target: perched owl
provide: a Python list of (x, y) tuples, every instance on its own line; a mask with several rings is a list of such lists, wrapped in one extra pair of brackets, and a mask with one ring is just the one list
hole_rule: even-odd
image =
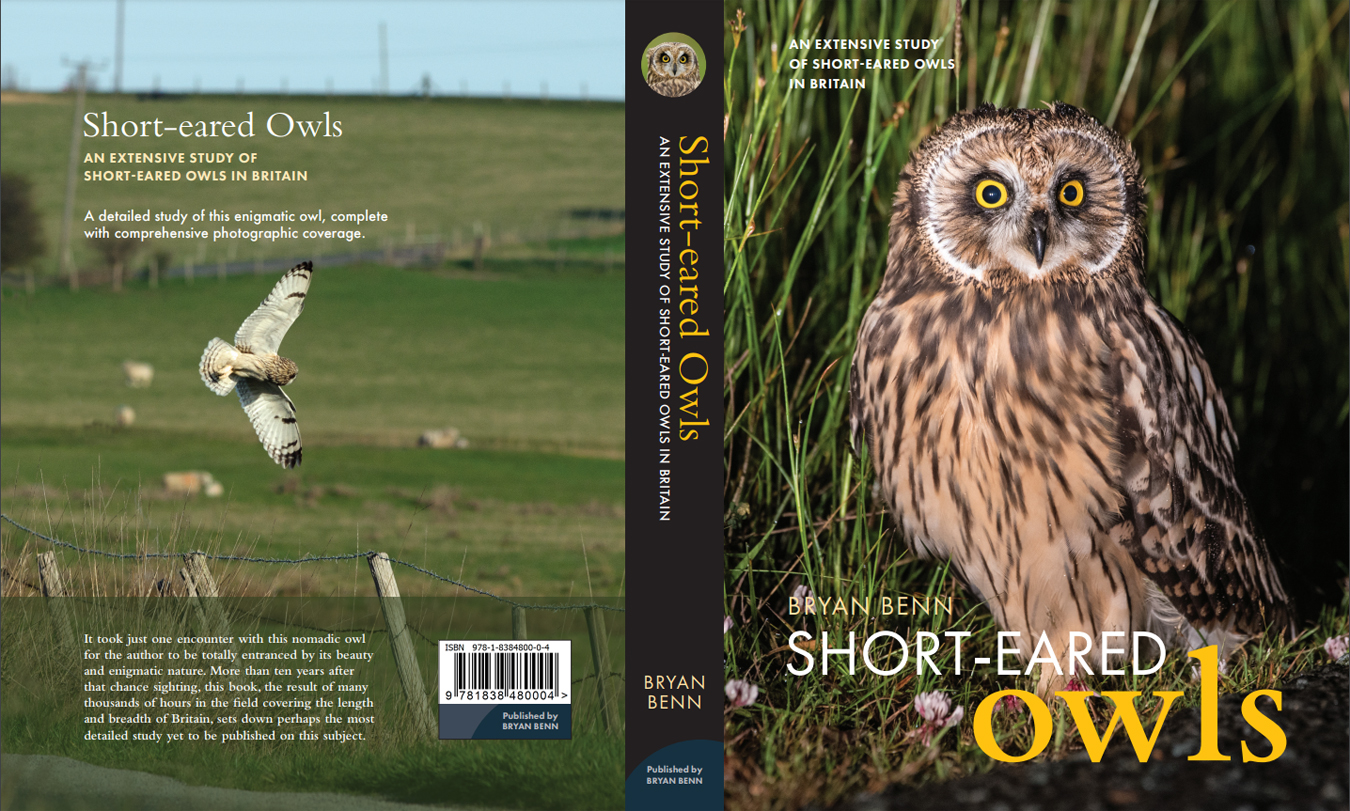
[(1021, 631), (1019, 648), (1025, 662), (1045, 632), (1065, 673), (1041, 664), (1039, 691), (1059, 690), (1067, 678), (1072, 631), (1090, 634), (1096, 670), (1104, 631), (1125, 631), (1110, 647), (1129, 647), (1132, 631), (1149, 631), (1188, 650), (1217, 642), (1222, 660), (1240, 641), (1269, 627), (1292, 631), (1292, 609), (1234, 477), (1236, 440), (1226, 406), (1197, 343), (1144, 289), (1145, 187), (1138, 162), (1128, 142), (1077, 108), (1057, 103), (1047, 110), (981, 108), (955, 116), (919, 146), (901, 176), (894, 201), (885, 277), (862, 321), (852, 367), (851, 406), (855, 450), (864, 436), (880, 485), (902, 532), (920, 556), (947, 558), (1005, 631)]
[(669, 97), (677, 97), (686, 95), (696, 89), (700, 83), (698, 58), (694, 49), (685, 43), (677, 42), (664, 42), (650, 48), (646, 55), (649, 69), (647, 79), (649, 86), (659, 94)]
[(299, 370), (295, 362), (277, 354), (281, 341), (303, 310), (312, 274), (312, 263), (304, 262), (286, 272), (263, 302), (240, 326), (233, 345), (214, 337), (204, 351), (200, 365), (201, 376), (207, 387), (222, 397), (235, 390), (263, 446), (274, 461), (286, 468), (293, 468), (301, 464), (302, 446), (294, 404), (280, 388), (294, 380)]

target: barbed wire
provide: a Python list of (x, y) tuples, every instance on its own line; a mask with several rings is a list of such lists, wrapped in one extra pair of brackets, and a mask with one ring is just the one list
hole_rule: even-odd
[[(379, 553), (375, 550), (337, 555), (317, 556), (310, 555), (300, 558), (270, 558), (216, 554), (195, 550), (186, 553), (162, 552), (118, 553), (83, 547), (51, 537), (19, 523), (0, 511), (0, 518), (22, 531), (53, 544), (82, 553), (118, 559), (180, 558), (186, 555), (198, 554), (212, 560), (277, 564), (299, 564), (312, 562), (366, 559)], [(552, 611), (587, 609), (592, 608), (620, 613), (627, 613), (624, 608), (599, 603), (577, 604), (529, 604), (516, 601), (444, 576), (422, 567), (390, 556), (388, 561), (414, 570), (441, 581), (522, 609)]]

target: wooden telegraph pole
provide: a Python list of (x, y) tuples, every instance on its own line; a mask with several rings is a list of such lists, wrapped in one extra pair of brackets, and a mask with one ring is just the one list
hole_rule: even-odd
[(77, 64), (76, 93), (69, 160), (59, 249), (58, 254), (61, 265), (61, 270), (69, 275), (71, 290), (76, 293), (79, 289), (78, 271), (74, 265), (71, 245), (73, 209), (86, 89), (89, 61), (82, 61)]

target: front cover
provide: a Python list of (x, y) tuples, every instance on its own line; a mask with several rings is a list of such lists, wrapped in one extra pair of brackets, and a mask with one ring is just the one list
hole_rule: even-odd
[(726, 5), (725, 652), (727, 658), (726, 805), (733, 808), (828, 806), (879, 808), (1128, 808), (1343, 807), (1346, 801), (1345, 648), (1346, 505), (1347, 27), (1345, 4), (967, 2)]

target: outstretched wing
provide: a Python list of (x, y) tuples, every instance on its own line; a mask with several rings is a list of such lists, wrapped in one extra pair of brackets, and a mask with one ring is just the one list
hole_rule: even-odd
[(1113, 363), (1117, 388), (1118, 437), (1121, 451), (1122, 522), (1111, 531), (1143, 571), (1196, 628), (1224, 627), (1252, 635), (1271, 625), (1281, 631), (1291, 628), (1292, 610), (1263, 539), (1255, 534), (1246, 503), (1235, 480), (1233, 457), (1237, 442), (1224, 402), (1201, 351), (1184, 327), (1150, 298), (1144, 297), (1142, 318), (1119, 320), (1113, 326)]
[(270, 382), (241, 377), (236, 381), (236, 389), (242, 405), (266, 451), (273, 460), (285, 468), (293, 468), (301, 464), (302, 446), (294, 404), (278, 386)]
[(242, 324), (235, 337), (235, 346), (257, 354), (276, 354), (286, 333), (303, 310), (312, 274), (312, 263), (307, 261), (300, 264), (285, 273), (262, 303)]

